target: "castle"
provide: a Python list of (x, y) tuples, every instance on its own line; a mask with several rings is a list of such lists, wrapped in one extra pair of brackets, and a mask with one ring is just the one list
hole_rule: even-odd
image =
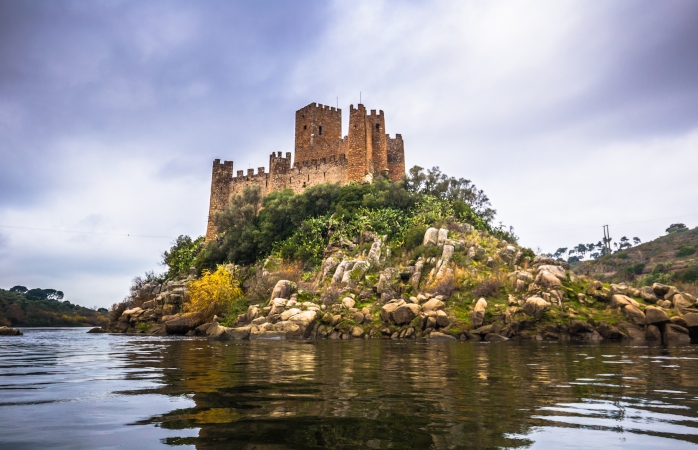
[(255, 185), (261, 187), (263, 197), (271, 192), (289, 188), (298, 193), (310, 186), (327, 182), (333, 182), (343, 184), (354, 181), (371, 181), (375, 174), (383, 174), (393, 181), (400, 180), (405, 173), (404, 154), (404, 145), (401, 134), (392, 139), (386, 133), (384, 112), (372, 110), (369, 115), (363, 104), (358, 104), (357, 109), (350, 105), (349, 128), (348, 135), (342, 137), (341, 109), (312, 103), (296, 111), (295, 126), (295, 154), (293, 166), (290, 151), (283, 158), (281, 152), (270, 154), (268, 174), (263, 167), (259, 167), (256, 175), (252, 169), (237, 171), (237, 176), (233, 176), (233, 161), (214, 160), (213, 165), (209, 213), (206, 240), (210, 240), (216, 237), (214, 218), (216, 213), (225, 209), (233, 196), (241, 193), (245, 187)]

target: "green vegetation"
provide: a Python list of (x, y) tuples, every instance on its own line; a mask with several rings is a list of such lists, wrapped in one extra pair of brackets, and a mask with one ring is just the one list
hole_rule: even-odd
[[(335, 184), (324, 184), (311, 187), (296, 195), (290, 190), (273, 192), (263, 199), (258, 188), (246, 188), (242, 194), (233, 198), (229, 207), (215, 218), (220, 237), (203, 247), (193, 261), (198, 270), (214, 270), (217, 265), (227, 263), (250, 265), (271, 255), (290, 260), (303, 261), (306, 269), (314, 268), (322, 261), (323, 253), (328, 246), (342, 247), (352, 243), (361, 245), (364, 234), (385, 235), (394, 248), (414, 249), (420, 245), (425, 227), (453, 222), (466, 222), (499, 238), (516, 242), (513, 229), (492, 225), (495, 212), (486, 195), (468, 180), (451, 178), (441, 173), (437, 166), (427, 171), (416, 165), (402, 181), (394, 183), (379, 177), (372, 183), (352, 183), (342, 186)], [(171, 271), (173, 266), (166, 260)], [(188, 243), (192, 241), (179, 238)]]
[(204, 240), (203, 236), (193, 240), (188, 236), (180, 235), (169, 250), (164, 252), (162, 256), (162, 264), (168, 266), (167, 278), (171, 279), (187, 274), (189, 270), (193, 265), (195, 259), (202, 247)]
[(688, 231), (688, 229), (686, 225), (682, 223), (675, 223), (677, 224), (672, 224), (665, 230), (667, 234), (669, 234)]
[(16, 286), (8, 290), (0, 289), (0, 326), (98, 326), (105, 322), (107, 310), (101, 307), (98, 311), (72, 304), (68, 301), (60, 301), (63, 297), (63, 292), (52, 289), (28, 289), (22, 286)]
[(696, 247), (695, 246), (687, 245), (682, 245), (678, 250), (676, 256), (679, 257), (685, 257), (693, 255), (696, 251)]

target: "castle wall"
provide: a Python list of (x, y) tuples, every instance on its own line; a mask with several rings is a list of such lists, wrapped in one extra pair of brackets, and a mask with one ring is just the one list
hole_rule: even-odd
[(389, 138), (386, 134), (387, 142), (387, 163), (389, 175), (389, 179), (392, 181), (399, 181), (405, 174), (404, 143), (401, 134), (397, 134), (395, 139)]
[(367, 115), (364, 105), (350, 106), (349, 134), (342, 140), (341, 119), (341, 109), (313, 103), (296, 112), (295, 158), (292, 166), (291, 153), (272, 152), (269, 161), (269, 172), (260, 166), (255, 174), (253, 169), (239, 170), (233, 177), (233, 162), (216, 159), (213, 164), (209, 214), (206, 236), (207, 241), (215, 238), (217, 234), (214, 224), (215, 213), (225, 210), (233, 196), (240, 195), (247, 186), (260, 186), (262, 195), (290, 188), (297, 194), (311, 186), (327, 182), (344, 184), (349, 182), (367, 180), (367, 175), (387, 171), (389, 178), (394, 181), (400, 180), (405, 173), (404, 154), (404, 144), (400, 133), (393, 140), (386, 134), (384, 113), (373, 110)]
[(206, 235), (206, 240), (213, 239), (217, 235), (214, 223), (214, 217), (216, 212), (224, 210), (229, 201), (230, 195), (230, 181), (233, 175), (233, 161), (225, 161), (221, 164), (220, 159), (215, 159), (213, 163), (212, 182), (211, 187), (209, 212)]
[(286, 187), (292, 189), (296, 193), (302, 192), (307, 188), (319, 184), (331, 182), (343, 184), (347, 182), (347, 160), (344, 154), (340, 154), (338, 157), (332, 156), (327, 161), (323, 158), (318, 161), (312, 161), (306, 165), (295, 165), (291, 171), (287, 176), (287, 182)]

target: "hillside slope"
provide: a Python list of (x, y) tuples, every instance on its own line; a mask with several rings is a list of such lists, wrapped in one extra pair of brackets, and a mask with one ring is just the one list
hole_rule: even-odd
[(595, 260), (585, 261), (572, 267), (575, 273), (594, 277), (604, 281), (615, 282), (635, 282), (639, 285), (650, 285), (655, 282), (684, 284), (688, 290), (690, 285), (698, 286), (698, 227), (691, 230), (671, 233), (653, 240), (625, 250), (604, 256)]

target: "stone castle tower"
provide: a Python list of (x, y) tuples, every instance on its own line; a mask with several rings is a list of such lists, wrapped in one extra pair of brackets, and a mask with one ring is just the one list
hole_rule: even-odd
[(399, 180), (405, 175), (404, 146), (401, 134), (392, 139), (386, 133), (384, 111), (367, 113), (363, 104), (358, 104), (357, 109), (350, 105), (349, 127), (348, 134), (342, 138), (342, 124), (341, 109), (312, 103), (296, 111), (295, 126), (295, 157), (292, 165), (290, 151), (283, 158), (281, 152), (271, 153), (268, 174), (263, 167), (259, 167), (256, 175), (253, 169), (248, 169), (246, 174), (240, 169), (234, 177), (233, 161), (214, 160), (212, 178), (210, 204), (206, 240), (215, 238), (216, 232), (213, 220), (216, 213), (225, 209), (233, 196), (241, 193), (246, 186), (253, 185), (261, 186), (263, 196), (270, 192), (289, 188), (298, 193), (310, 186), (326, 182), (345, 183), (356, 181), (371, 181), (376, 174), (383, 174), (393, 181)]

